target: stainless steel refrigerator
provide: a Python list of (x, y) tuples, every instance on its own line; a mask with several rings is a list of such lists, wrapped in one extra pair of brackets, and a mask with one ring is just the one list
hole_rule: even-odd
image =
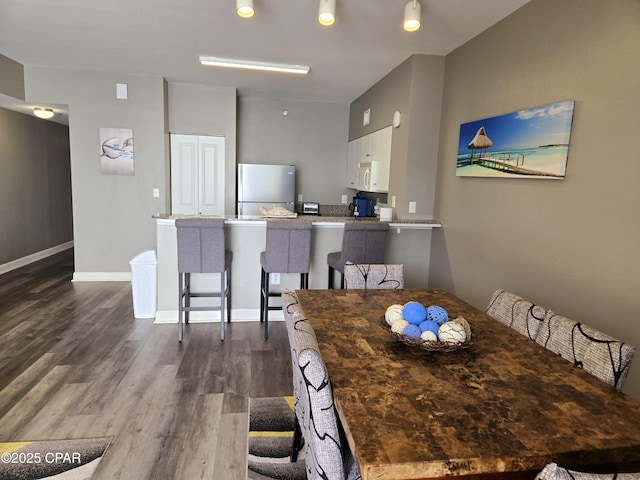
[(259, 207), (262, 206), (268, 210), (276, 206), (282, 206), (293, 212), (295, 208), (295, 166), (289, 165), (238, 164), (238, 198), (237, 211), (238, 215), (260, 215)]

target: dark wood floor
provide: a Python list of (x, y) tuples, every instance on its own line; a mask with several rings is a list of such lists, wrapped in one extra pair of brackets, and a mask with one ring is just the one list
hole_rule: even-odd
[(233, 480), (246, 478), (248, 398), (292, 394), (291, 363), (284, 322), (271, 322), (269, 340), (264, 342), (259, 323), (230, 323), (225, 341), (219, 341), (219, 324), (192, 324), (187, 327), (183, 344), (177, 342), (177, 325), (154, 325), (151, 319), (133, 319), (131, 288), (129, 282), (70, 282), (73, 270), (72, 250), (57, 255), (0, 276), (0, 441), (63, 439), (112, 436), (113, 441), (98, 469), (97, 480), (130, 479), (208, 479)]

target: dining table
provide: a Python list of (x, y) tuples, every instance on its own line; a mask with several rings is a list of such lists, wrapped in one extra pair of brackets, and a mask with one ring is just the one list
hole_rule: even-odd
[[(432, 479), (436, 478), (487, 479), (531, 479), (549, 462), (587, 471), (640, 471), (640, 402), (614, 388), (448, 292), (438, 289), (406, 289), (402, 290), (296, 290), (301, 307), (315, 331), (319, 347), (330, 377), (337, 413), (364, 480)], [(449, 320), (462, 316), (472, 326), (472, 339), (461, 349), (435, 351), (403, 341), (393, 334), (385, 320), (385, 312), (390, 305), (403, 305), (416, 301), (425, 307), (438, 306), (445, 310)]]

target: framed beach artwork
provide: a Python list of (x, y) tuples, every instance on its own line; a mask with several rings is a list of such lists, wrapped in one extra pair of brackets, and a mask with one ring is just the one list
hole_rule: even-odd
[(575, 101), (568, 100), (462, 124), (460, 130), (456, 172), (456, 176), (552, 179), (561, 179), (565, 177), (571, 128)]
[(99, 128), (100, 146), (100, 152), (101, 172), (105, 175), (134, 175), (134, 161), (133, 138), (133, 133), (132, 129), (122, 128)]

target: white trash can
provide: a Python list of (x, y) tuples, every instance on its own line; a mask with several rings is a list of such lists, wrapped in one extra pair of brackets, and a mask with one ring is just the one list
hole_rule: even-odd
[(134, 318), (155, 318), (157, 302), (157, 259), (155, 251), (150, 250), (141, 253), (135, 257), (130, 261), (132, 276), (132, 287)]

